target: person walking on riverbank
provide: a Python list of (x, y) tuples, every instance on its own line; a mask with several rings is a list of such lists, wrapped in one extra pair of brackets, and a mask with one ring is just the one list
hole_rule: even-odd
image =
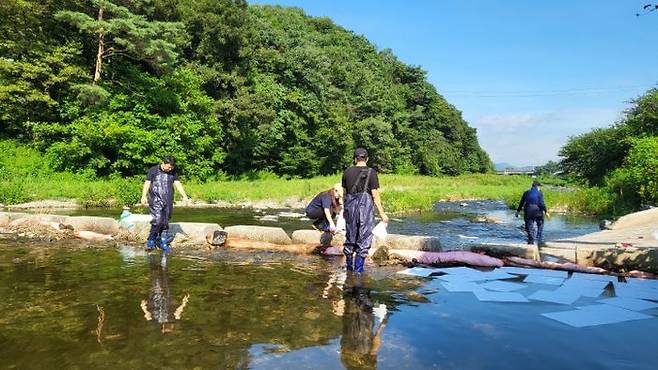
[(367, 166), (368, 159), (368, 151), (363, 148), (357, 148), (354, 153), (354, 165), (345, 170), (342, 177), (342, 186), (345, 192), (344, 215), (346, 226), (346, 238), (343, 251), (346, 257), (347, 271), (363, 272), (365, 260), (372, 242), (373, 236), (372, 232), (374, 227), (374, 206), (376, 206), (383, 222), (388, 224), (388, 218), (383, 209), (379, 192), (379, 182), (376, 170)]
[(308, 205), (305, 210), (306, 216), (313, 221), (314, 228), (321, 231), (335, 233), (336, 231), (336, 225), (333, 218), (341, 211), (343, 200), (343, 191), (342, 184), (338, 183), (328, 190), (320, 193), (315, 196)]
[(539, 244), (543, 244), (544, 214), (548, 217), (550, 216), (545, 205), (543, 195), (540, 189), (541, 183), (535, 180), (533, 181), (531, 189), (524, 192), (522, 196), (514, 216), (519, 217), (519, 213), (523, 208), (524, 214), (525, 230), (527, 234), (527, 244), (534, 244), (536, 240)]
[(169, 253), (171, 249), (169, 245), (170, 240), (167, 234), (169, 223), (173, 209), (174, 195), (174, 185), (183, 198), (183, 201), (187, 203), (189, 200), (179, 180), (175, 165), (175, 160), (172, 156), (167, 156), (162, 159), (161, 163), (150, 168), (143, 186), (141, 200), (141, 204), (145, 205), (148, 204), (152, 218), (151, 223), (151, 227), (147, 241), (146, 249), (149, 251), (153, 250), (156, 246), (160, 247), (165, 253)]

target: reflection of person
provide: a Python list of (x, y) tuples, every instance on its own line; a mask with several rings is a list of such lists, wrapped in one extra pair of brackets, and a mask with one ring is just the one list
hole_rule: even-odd
[(95, 332), (97, 337), (97, 342), (102, 345), (103, 335), (103, 328), (105, 320), (105, 312), (103, 307), (99, 305), (96, 305), (98, 313), (99, 313), (98, 319), (97, 328)]
[[(190, 297), (189, 293), (182, 298), (181, 303), (172, 313), (173, 304), (172, 299), (172, 292), (170, 286), (166, 268), (166, 262), (159, 263), (154, 255), (148, 255), (151, 271), (151, 285), (148, 300), (142, 300), (140, 306), (144, 314), (144, 318), (148, 321), (154, 321), (161, 325), (162, 333), (173, 332), (176, 320), (180, 320)], [(163, 255), (163, 259), (167, 258)]]
[(375, 330), (377, 318), (376, 312), (380, 308), (375, 308), (370, 296), (370, 289), (363, 287), (362, 276), (352, 276), (348, 280), (344, 293), (343, 326), (343, 333), (341, 339), (341, 360), (346, 369), (375, 369), (377, 364), (377, 354), (381, 345), (381, 336), (388, 321), (388, 313), (384, 314), (379, 324)]
[(531, 189), (524, 192), (522, 196), (514, 216), (519, 217), (519, 212), (523, 209), (524, 213), (525, 229), (528, 238), (526, 243), (533, 244), (536, 240), (539, 244), (543, 243), (544, 214), (549, 217), (544, 201), (543, 195), (540, 189), (542, 184), (537, 181), (533, 181)]
[(330, 189), (320, 193), (315, 196), (308, 205), (305, 210), (307, 217), (313, 221), (313, 227), (321, 231), (335, 233), (336, 231), (336, 226), (334, 220), (335, 215), (341, 212), (342, 206), (343, 188), (340, 183), (335, 185)]
[(170, 241), (167, 232), (173, 208), (174, 195), (173, 191), (174, 185), (182, 196), (184, 202), (188, 202), (188, 198), (178, 178), (177, 172), (175, 168), (175, 158), (168, 156), (163, 158), (161, 164), (151, 167), (148, 172), (146, 180), (143, 185), (141, 203), (145, 205), (147, 202), (147, 193), (148, 195), (148, 204), (152, 218), (150, 232), (147, 241), (147, 250), (153, 250), (157, 245), (167, 253), (171, 251), (169, 244)]
[(363, 272), (365, 259), (368, 255), (368, 251), (372, 242), (373, 236), (372, 231), (374, 227), (374, 206), (376, 206), (383, 222), (388, 224), (388, 218), (383, 209), (379, 192), (379, 182), (377, 172), (373, 169), (367, 166), (368, 158), (368, 152), (362, 148), (357, 148), (354, 153), (354, 161), (355, 165), (345, 170), (342, 179), (342, 185), (346, 192), (344, 208), (344, 214), (346, 225), (346, 240), (344, 244), (344, 251), (348, 271)]

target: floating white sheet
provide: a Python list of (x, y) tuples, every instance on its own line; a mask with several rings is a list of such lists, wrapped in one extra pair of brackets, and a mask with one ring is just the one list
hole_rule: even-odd
[(562, 285), (565, 280), (564, 278), (556, 277), (552, 277), (536, 275), (528, 275), (524, 280), (525, 283), (531, 283), (551, 285), (555, 285), (557, 286)]
[(588, 280), (601, 281), (618, 282), (618, 277), (609, 275), (591, 274), (574, 272), (571, 277), (570, 279), (574, 279), (576, 280), (581, 279)]
[(599, 300), (597, 301), (604, 304), (608, 304), (622, 308), (634, 311), (640, 311), (649, 309), (658, 308), (658, 303), (655, 303), (648, 301), (640, 299), (623, 297), (616, 297), (612, 298)]
[(522, 284), (504, 281), (494, 280), (496, 281), (490, 281), (479, 285), (479, 286), (488, 290), (498, 291), (503, 292), (509, 292), (525, 288), (526, 287)]
[(585, 279), (575, 278), (577, 279), (569, 279), (565, 281), (561, 288), (561, 289), (566, 290), (571, 290), (585, 297), (598, 298), (603, 292), (603, 291), (610, 282), (608, 281), (587, 280)]
[(562, 290), (559, 288), (554, 291), (540, 290), (527, 297), (530, 299), (561, 304), (572, 304), (580, 298), (580, 294), (573, 291), (567, 290)]
[(438, 277), (440, 280), (450, 282), (468, 281), (472, 282), (479, 281), (495, 280), (502, 279), (516, 278), (517, 276), (505, 273), (505, 272), (495, 270), (490, 272), (479, 272), (479, 271), (472, 273), (463, 273), (443, 275)]
[(583, 327), (616, 323), (633, 320), (648, 319), (653, 317), (648, 315), (605, 304), (580, 307), (578, 310), (570, 311), (547, 313), (541, 315), (574, 327)]
[(493, 280), (504, 279), (517, 278), (518, 276), (506, 273), (506, 272), (496, 269), (496, 270), (486, 272), (482, 272), (477, 276), (482, 280)]
[(511, 292), (496, 292), (488, 291), (483, 289), (481, 290), (477, 290), (473, 292), (478, 300), (482, 301), (503, 302), (528, 302), (528, 299), (519, 293)]
[(525, 268), (515, 267), (505, 266), (498, 269), (511, 274), (527, 275), (531, 274), (533, 269), (529, 268)]
[(407, 269), (396, 272), (399, 274), (422, 277), (428, 277), (433, 273), (438, 271), (436, 269), (417, 267)]
[(443, 275), (437, 277), (442, 281), (453, 283), (466, 282), (487, 281), (486, 277), (481, 276), (469, 275)]
[(467, 267), (447, 267), (443, 268), (438, 268), (435, 270), (448, 274), (455, 275), (476, 274), (481, 273), (481, 271), (477, 270)]
[(568, 276), (568, 271), (554, 270), (542, 269), (530, 268), (508, 267), (503, 267), (498, 270), (500, 270), (514, 274), (541, 276), (560, 278), (566, 279)]
[(658, 289), (645, 288), (643, 287), (626, 284), (615, 284), (615, 295), (618, 297), (622, 297), (642, 299), (658, 301)]
[(441, 282), (441, 284), (447, 291), (452, 292), (473, 292), (477, 290), (482, 290), (482, 288), (473, 282), (459, 281), (461, 282)]
[(629, 278), (626, 283), (630, 286), (634, 286), (652, 289), (658, 289), (658, 280), (647, 279)]

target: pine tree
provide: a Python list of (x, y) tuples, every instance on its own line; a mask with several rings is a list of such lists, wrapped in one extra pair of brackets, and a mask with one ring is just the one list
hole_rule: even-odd
[(128, 9), (106, 0), (93, 0), (97, 10), (95, 18), (81, 12), (65, 11), (60, 11), (55, 14), (56, 19), (75, 25), (81, 32), (92, 34), (98, 38), (98, 46), (93, 83), (97, 84), (101, 77), (103, 61), (114, 56), (121, 56), (145, 63), (157, 71), (168, 67), (177, 59), (177, 49), (185, 40), (183, 24), (178, 22), (149, 21), (144, 16), (134, 14)]

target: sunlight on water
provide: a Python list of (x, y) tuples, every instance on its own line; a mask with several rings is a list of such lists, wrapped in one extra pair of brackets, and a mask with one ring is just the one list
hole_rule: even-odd
[[(472, 293), (448, 293), (436, 279), (422, 279), (394, 274), (400, 267), (374, 268), (365, 276), (354, 279), (341, 270), (339, 260), (277, 254), (254, 254), (219, 251), (212, 254), (172, 255), (165, 262), (159, 254), (148, 255), (132, 247), (82, 250), (51, 246), (21, 246), (4, 241), (0, 246), (0, 356), (4, 368), (102, 368), (110, 366), (114, 368), (280, 368), (285, 369), (462, 368), (507, 369), (512, 363), (524, 368), (576, 368), (583, 369), (618, 368), (649, 369), (655, 359), (658, 319), (582, 328), (573, 328), (541, 316), (541, 313), (568, 310), (565, 306), (536, 301), (527, 304), (479, 302)], [(578, 301), (578, 305), (592, 303), (593, 299)], [(656, 309), (644, 312), (657, 317)]]

